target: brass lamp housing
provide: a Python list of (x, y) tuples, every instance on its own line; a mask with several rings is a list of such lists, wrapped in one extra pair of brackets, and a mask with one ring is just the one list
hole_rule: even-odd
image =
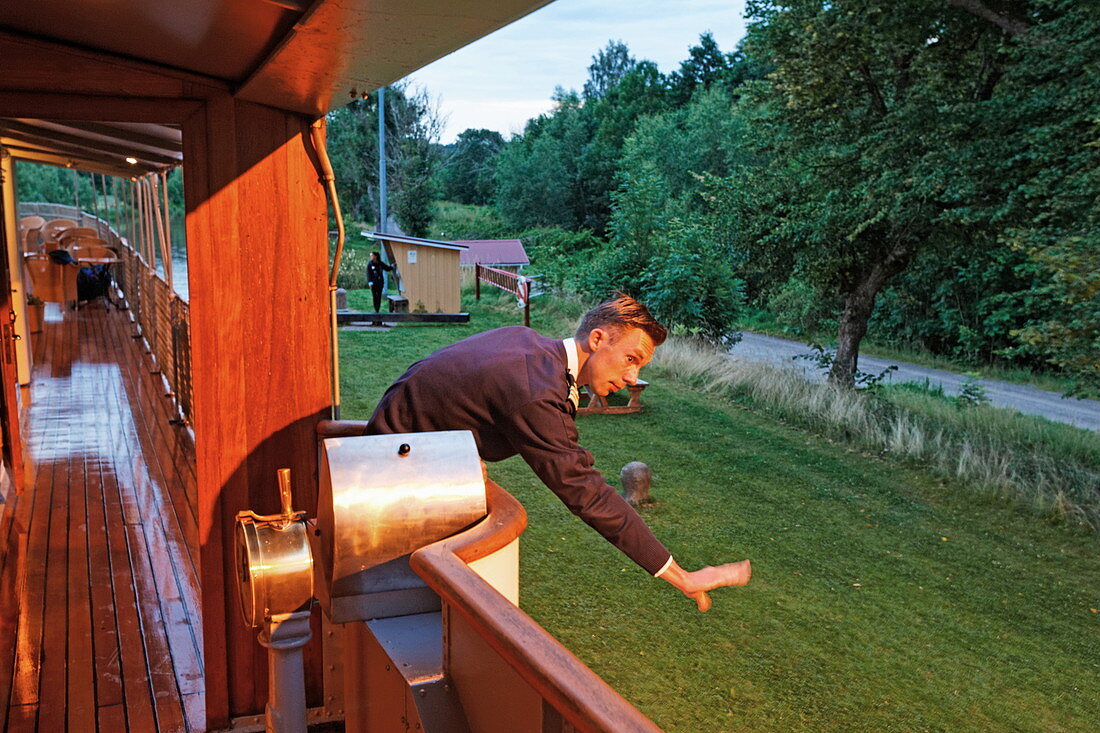
[(235, 528), (235, 566), (237, 570), (238, 599), (245, 624), (256, 629), (273, 616), (307, 610), (311, 607), (314, 593), (313, 560), (303, 511), (294, 512), (290, 506), (289, 471), (280, 470), (280, 481), (283, 492), (283, 513), (278, 515), (259, 515), (249, 510), (238, 512)]

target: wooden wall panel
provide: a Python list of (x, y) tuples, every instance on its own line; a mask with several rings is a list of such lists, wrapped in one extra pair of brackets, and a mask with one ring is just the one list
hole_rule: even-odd
[[(266, 696), (266, 659), (253, 631), (244, 628), (236, 606), (232, 538), (234, 516), (240, 509), (277, 512), (276, 469), (291, 467), (297, 507), (315, 511), (317, 480), (315, 423), (328, 414), (331, 399), (327, 286), (326, 205), (308, 142), (308, 120), (225, 96), (212, 99), (184, 124), (185, 175), (199, 511), (203, 619), (208, 727), (224, 725), (231, 716), (260, 713)], [(319, 654), (312, 652), (306, 679), (321, 680)], [(310, 689), (310, 704), (320, 703), (320, 689)]]

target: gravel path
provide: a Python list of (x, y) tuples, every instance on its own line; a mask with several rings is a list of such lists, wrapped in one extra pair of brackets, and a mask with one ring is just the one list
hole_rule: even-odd
[[(983, 386), (991, 404), (998, 407), (1015, 409), (1026, 414), (1040, 415), (1052, 420), (1100, 432), (1100, 401), (1086, 399), (1066, 398), (1055, 392), (998, 380), (976, 379), (977, 383)], [(736, 358), (802, 368), (808, 378), (820, 380), (824, 377), (811, 360), (792, 358), (800, 354), (813, 354), (812, 350), (804, 343), (744, 331), (742, 340), (729, 351)], [(965, 375), (860, 355), (857, 368), (864, 373), (877, 374), (893, 364), (899, 368), (885, 378), (891, 382), (922, 382), (927, 379), (931, 385), (941, 385), (948, 395), (958, 394), (967, 378)]]

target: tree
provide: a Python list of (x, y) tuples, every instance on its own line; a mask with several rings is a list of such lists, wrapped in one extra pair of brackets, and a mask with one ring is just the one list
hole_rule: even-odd
[(995, 192), (995, 203), (984, 215), (1004, 227), (1000, 238), (1017, 252), (1024, 254), (1047, 276), (1035, 293), (1050, 303), (1046, 313), (1015, 333), (1022, 345), (1013, 353), (1041, 357), (1076, 379), (1076, 393), (1100, 395), (1100, 16), (1095, 5), (1053, 0), (1027, 3), (1024, 11), (1011, 16), (972, 2), (962, 2), (997, 27), (1008, 26), (1019, 41), (1008, 48), (1006, 70), (1001, 86), (1007, 93), (996, 97), (997, 116), (974, 145), (987, 163), (986, 177)]
[(891, 5), (863, 0), (793, 0), (789, 2), (753, 1), (747, 10), (755, 20), (745, 46), (754, 57), (767, 59), (775, 69), (766, 80), (748, 84), (747, 104), (752, 108), (755, 131), (752, 150), (768, 162), (744, 167), (713, 190), (730, 205), (729, 213), (743, 225), (742, 246), (777, 271), (797, 269), (841, 297), (837, 353), (829, 378), (836, 384), (852, 385), (859, 348), (878, 294), (923, 247), (983, 246), (996, 239), (996, 232), (970, 215), (987, 204), (987, 192), (975, 189), (975, 160), (959, 159), (958, 149), (995, 111), (991, 101), (1007, 62), (1002, 49), (1015, 43), (1011, 34), (976, 16), (931, 0)]
[(636, 66), (637, 62), (630, 54), (627, 45), (621, 41), (609, 41), (607, 47), (599, 51), (592, 58), (592, 63), (588, 68), (588, 78), (583, 87), (583, 95), (585, 100), (596, 100), (605, 97)]
[[(395, 213), (405, 230), (420, 229), (419, 220), (429, 216), (427, 206), (430, 201), (430, 178), (439, 161), (432, 144), (438, 139), (442, 122), (435, 104), (424, 90), (410, 92), (404, 85), (387, 87), (385, 96), (386, 104), (387, 181), (389, 192), (395, 203)], [(377, 92), (329, 113), (328, 119), (328, 146), (343, 210), (355, 220), (378, 219), (378, 179)]]
[(492, 201), (495, 184), (494, 180), (497, 158), (505, 144), (503, 137), (498, 132), (485, 129), (468, 129), (459, 134), (454, 144), (450, 147), (439, 174), (443, 198), (465, 204), (487, 205)]
[(681, 62), (679, 69), (670, 75), (669, 84), (671, 94), (676, 104), (686, 104), (698, 88), (709, 88), (714, 82), (724, 79), (726, 75), (733, 67), (735, 57), (731, 58), (721, 52), (711, 32), (701, 34), (699, 44), (690, 48), (688, 59)]
[(495, 203), (505, 220), (514, 228), (521, 229), (543, 226), (559, 226), (571, 229), (579, 229), (585, 219), (585, 205), (578, 174), (578, 163), (592, 134), (591, 110), (583, 105), (578, 93), (557, 88), (554, 95), (555, 107), (552, 112), (528, 121), (523, 134), (515, 137), (507, 143), (497, 162)]

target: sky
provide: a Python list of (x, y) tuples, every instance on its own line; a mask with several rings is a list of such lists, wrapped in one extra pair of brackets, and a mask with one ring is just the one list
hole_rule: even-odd
[(466, 128), (484, 128), (499, 131), (505, 138), (522, 131), (526, 120), (551, 110), (554, 87), (582, 89), (592, 57), (611, 40), (623, 40), (635, 58), (655, 61), (664, 74), (676, 69), (703, 32), (711, 31), (721, 50), (729, 53), (744, 35), (744, 0), (559, 0), (406, 77), (411, 84), (426, 89), (435, 100), (446, 121), (440, 142), (449, 144)]

